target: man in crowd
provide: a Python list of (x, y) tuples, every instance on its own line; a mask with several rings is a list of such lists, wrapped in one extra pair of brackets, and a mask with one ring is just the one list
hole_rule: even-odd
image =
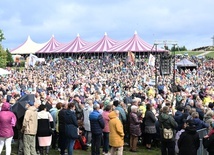
[(100, 150), (102, 134), (103, 131), (101, 130), (103, 129), (105, 124), (104, 123), (103, 117), (102, 116), (99, 112), (98, 109), (99, 111), (100, 105), (98, 104), (94, 104), (93, 108), (93, 112), (89, 115), (90, 124), (91, 126), (92, 138), (92, 142), (91, 155), (100, 155)]
[[(159, 116), (159, 124), (160, 130), (161, 146), (161, 151), (162, 155), (175, 155), (175, 132), (178, 125), (177, 123), (171, 115), (169, 115), (169, 108), (168, 106), (164, 106), (162, 109), (162, 111), (160, 115)], [(164, 128), (168, 129), (172, 129), (173, 133), (173, 137), (170, 139), (165, 139), (163, 135), (163, 130)]]
[(24, 133), (23, 137), (24, 151), (24, 155), (37, 155), (35, 145), (36, 147), (36, 136), (38, 123), (37, 112), (38, 105), (31, 102), (30, 101), (27, 105), (27, 110), (26, 110), (23, 122), (22, 131)]

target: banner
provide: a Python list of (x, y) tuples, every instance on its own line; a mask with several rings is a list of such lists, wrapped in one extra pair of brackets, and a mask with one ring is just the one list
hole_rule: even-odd
[(38, 57), (32, 54), (30, 54), (29, 58), (28, 65), (34, 67), (36, 62), (37, 62)]
[(151, 54), (150, 53), (149, 58), (148, 65), (151, 66), (153, 66), (154, 68), (155, 64), (155, 57)]
[(133, 52), (129, 51), (128, 54), (128, 62), (129, 62), (133, 65), (135, 62), (135, 56)]

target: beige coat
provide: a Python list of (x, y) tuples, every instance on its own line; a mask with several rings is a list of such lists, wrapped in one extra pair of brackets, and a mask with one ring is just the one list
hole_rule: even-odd
[(38, 118), (38, 115), (36, 107), (32, 106), (30, 106), (25, 113), (25, 116), (24, 117), (22, 131), (25, 133), (23, 134), (32, 135), (36, 135), (37, 131), (38, 121), (37, 116)]

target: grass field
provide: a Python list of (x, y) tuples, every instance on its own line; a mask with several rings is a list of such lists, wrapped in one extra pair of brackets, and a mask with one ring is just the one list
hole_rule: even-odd
[(213, 51), (209, 53), (205, 55), (205, 56), (214, 58), (214, 52)]
[[(202, 51), (176, 51), (175, 54), (183, 54), (181, 55), (186, 54), (190, 55), (189, 56), (202, 54), (204, 52)], [(172, 54), (174, 54), (173, 51)]]
[[(160, 155), (161, 153), (160, 154), (160, 149), (158, 148), (153, 148), (152, 150), (148, 150), (143, 146), (138, 146), (138, 152), (134, 153), (129, 151), (129, 149), (126, 145), (124, 148), (123, 155)], [(90, 148), (86, 151), (78, 150), (74, 150), (74, 155), (91, 155)], [(10, 155), (17, 155), (17, 147), (16, 143), (14, 144), (12, 144), (12, 154)], [(52, 150), (51, 148), (50, 153), (49, 155), (59, 155), (59, 151), (55, 150)], [(1, 155), (5, 155), (5, 151), (4, 149)], [(101, 151), (101, 155), (102, 153), (102, 149), (100, 149)]]

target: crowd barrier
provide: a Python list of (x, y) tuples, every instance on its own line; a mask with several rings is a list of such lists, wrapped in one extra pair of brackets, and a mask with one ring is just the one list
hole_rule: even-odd
[(197, 155), (208, 155), (208, 153), (204, 147), (203, 146), (203, 138), (206, 134), (207, 136), (208, 131), (207, 128), (205, 128), (203, 129), (197, 130), (198, 134), (199, 132), (200, 142), (200, 146), (197, 152)]

